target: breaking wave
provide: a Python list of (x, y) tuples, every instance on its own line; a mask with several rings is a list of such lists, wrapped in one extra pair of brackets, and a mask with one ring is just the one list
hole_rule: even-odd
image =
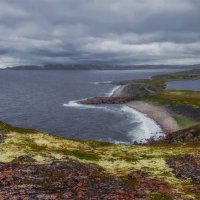
[(148, 117), (144, 114), (133, 109), (127, 106), (123, 106), (121, 109), (121, 111), (128, 114), (131, 119), (132, 123), (137, 123), (138, 125), (138, 126), (133, 128), (133, 129), (128, 132), (129, 137), (131, 137), (132, 142), (135, 142), (144, 143), (149, 139), (151, 138), (158, 139), (164, 135), (164, 134), (160, 126), (152, 119)]
[(106, 93), (106, 95), (110, 97), (114, 95), (114, 93), (122, 86), (119, 85), (117, 86), (116, 86), (113, 88), (112, 88), (110, 92)]
[[(80, 100), (76, 100), (74, 101), (70, 101), (66, 104), (63, 104), (64, 107), (70, 107), (82, 109), (95, 109), (93, 108), (97, 109), (101, 109), (105, 107), (101, 107), (92, 105), (88, 105), (79, 103)], [(86, 99), (81, 99), (84, 100)]]

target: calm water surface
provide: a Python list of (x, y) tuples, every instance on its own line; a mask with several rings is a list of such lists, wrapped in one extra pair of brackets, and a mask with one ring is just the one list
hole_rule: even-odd
[(185, 90), (200, 91), (200, 80), (184, 80), (182, 81), (175, 81), (167, 82), (167, 89)]

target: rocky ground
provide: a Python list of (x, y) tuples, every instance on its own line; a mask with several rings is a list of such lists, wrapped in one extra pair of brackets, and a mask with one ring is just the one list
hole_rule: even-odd
[[(163, 141), (170, 144), (174, 144), (174, 145), (186, 142), (190, 142), (195, 143), (199, 141), (200, 141), (200, 124), (193, 126), (192, 127), (177, 131), (178, 132), (173, 132), (168, 134), (164, 139), (165, 140), (161, 141), (159, 142), (164, 142)], [(159, 141), (157, 141), (158, 144)]]
[(46, 164), (40, 165), (34, 164), (34, 159), (27, 157), (21, 157), (15, 160), (11, 163), (0, 163), (0, 199), (13, 199), (49, 199), (47, 200), (67, 199), (134, 199), (135, 195), (135, 192), (124, 186), (123, 187), (122, 181), (105, 175), (100, 169), (87, 165), (83, 164), (70, 160), (66, 160), (66, 162), (53, 162), (50, 164)]
[[(199, 128), (198, 126), (185, 130), (183, 134), (193, 134), (193, 139), (185, 140), (178, 143), (171, 143), (164, 141), (143, 145), (118, 145), (102, 142), (69, 140), (42, 133), (32, 130), (13, 127), (1, 122), (0, 124), (1, 141), (0, 146), (0, 200), (14, 199), (49, 200), (60, 200), (64, 199), (81, 200), (100, 200), (98, 199), (112, 200), (192, 200), (200, 198), (199, 183), (199, 169), (200, 147), (198, 138)], [(173, 133), (174, 136), (179, 133)]]
[(139, 171), (136, 173), (130, 173), (127, 177), (121, 178), (117, 178), (103, 172), (100, 168), (90, 165), (83, 164), (66, 158), (66, 161), (56, 161), (49, 164), (38, 165), (34, 159), (28, 156), (22, 156), (9, 163), (0, 163), (0, 199), (4, 200), (11, 199), (13, 200), (18, 199), (36, 199), (41, 200), (45, 199), (52, 200), (75, 199), (85, 200), (86, 199), (96, 200), (103, 199), (117, 200), (152, 199), (152, 198), (171, 199), (175, 196), (179, 197), (166, 183), (150, 178), (147, 173)]
[(167, 161), (168, 165), (172, 168), (173, 168), (173, 172), (177, 178), (183, 179), (187, 179), (190, 178), (193, 183), (197, 186), (196, 190), (200, 193), (200, 157), (195, 155), (186, 154), (186, 155), (169, 159)]

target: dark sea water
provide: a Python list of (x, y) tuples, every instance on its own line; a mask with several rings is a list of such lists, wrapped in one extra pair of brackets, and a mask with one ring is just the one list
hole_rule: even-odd
[(200, 91), (200, 80), (184, 80), (182, 81), (175, 81), (167, 82), (167, 89), (185, 90)]
[(137, 141), (150, 136), (144, 134), (148, 124), (143, 124), (143, 117), (139, 116), (137, 112), (133, 112), (127, 107), (122, 105), (114, 106), (86, 107), (81, 107), (70, 101), (96, 96), (106, 96), (112, 91), (115, 86), (108, 84), (97, 84), (100, 82), (118, 80), (137, 79), (148, 78), (152, 76), (179, 70), (160, 70), (131, 70), (125, 71), (0, 71), (0, 120), (17, 126), (37, 129), (43, 131), (71, 138), (113, 141), (130, 142)]

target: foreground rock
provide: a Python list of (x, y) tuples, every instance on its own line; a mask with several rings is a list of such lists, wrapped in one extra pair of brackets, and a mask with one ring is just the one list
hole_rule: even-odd
[(179, 130), (179, 131), (168, 134), (164, 140), (162, 141), (162, 140), (159, 142), (165, 142), (171, 144), (179, 144), (185, 142), (196, 142), (200, 141), (200, 124), (181, 130)]

